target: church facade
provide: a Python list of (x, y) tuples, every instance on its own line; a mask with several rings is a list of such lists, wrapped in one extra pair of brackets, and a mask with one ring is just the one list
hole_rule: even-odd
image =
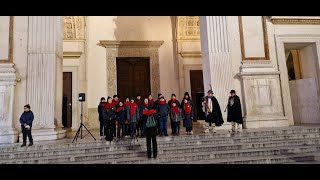
[[(319, 61), (320, 43), (320, 16), (117, 16), (0, 16), (0, 143), (14, 143), (21, 137), (19, 119), (25, 104), (29, 104), (35, 116), (33, 128), (34, 140), (51, 140), (64, 138), (67, 131), (77, 131), (80, 122), (81, 104), (78, 100), (78, 93), (85, 93), (86, 100), (83, 104), (83, 120), (85, 125), (91, 129), (99, 128), (97, 106), (101, 97), (117, 95), (121, 98), (134, 96), (138, 93), (144, 98), (150, 94), (156, 99), (158, 93), (162, 93), (168, 100), (173, 92), (180, 101), (185, 92), (189, 92), (197, 109), (201, 109), (201, 100), (208, 90), (212, 89), (220, 104), (222, 111), (226, 107), (230, 90), (234, 89), (241, 100), (244, 119), (243, 128), (282, 127), (304, 124), (320, 124), (320, 79)], [(226, 123), (220, 129), (230, 128), (230, 124)], [(197, 120), (201, 121), (199, 110)], [(226, 112), (222, 112), (226, 118)]]

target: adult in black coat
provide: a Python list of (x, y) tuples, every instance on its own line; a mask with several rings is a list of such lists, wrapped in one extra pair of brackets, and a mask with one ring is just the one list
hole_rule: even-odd
[(108, 97), (106, 107), (106, 119), (104, 123), (105, 123), (105, 132), (106, 140), (111, 142), (113, 139), (113, 132), (115, 131), (114, 126), (114, 125), (116, 118), (116, 108), (114, 104), (112, 102), (112, 98), (110, 97)]
[(242, 113), (241, 104), (239, 96), (237, 96), (235, 90), (231, 90), (230, 92), (230, 96), (228, 100), (228, 104), (227, 107), (228, 111), (227, 118), (227, 122), (231, 122), (232, 126), (232, 127), (231, 131), (234, 132), (236, 131), (236, 129), (235, 127), (237, 123), (237, 129), (239, 132), (241, 124), (243, 124), (243, 120)]
[(21, 147), (26, 146), (26, 145), (27, 135), (30, 143), (28, 146), (32, 146), (33, 144), (33, 140), (31, 132), (33, 120), (34, 120), (34, 115), (32, 111), (30, 109), (30, 105), (28, 104), (24, 106), (24, 111), (21, 116), (20, 118), (20, 122), (22, 130), (23, 136), (23, 145), (22, 143)]
[(209, 132), (209, 127), (212, 126), (212, 130), (215, 134), (216, 133), (215, 126), (220, 126), (224, 123), (221, 111), (220, 106), (217, 100), (213, 95), (213, 91), (211, 90), (208, 91), (208, 96), (205, 97), (204, 106), (204, 111), (206, 116), (206, 120), (205, 120), (209, 125), (205, 132)]

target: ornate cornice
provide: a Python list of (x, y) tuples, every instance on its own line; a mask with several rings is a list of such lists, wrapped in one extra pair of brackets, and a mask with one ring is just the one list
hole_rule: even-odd
[(165, 42), (163, 41), (115, 41), (105, 40), (101, 40), (97, 45), (107, 48), (118, 48), (116, 47), (123, 48), (149, 48), (151, 47), (158, 48)]
[(84, 40), (85, 38), (85, 16), (65, 16), (63, 17), (64, 25), (64, 40)]
[(296, 24), (313, 25), (320, 25), (320, 16), (286, 16), (270, 16), (270, 19), (273, 24), (285, 24), (292, 25)]

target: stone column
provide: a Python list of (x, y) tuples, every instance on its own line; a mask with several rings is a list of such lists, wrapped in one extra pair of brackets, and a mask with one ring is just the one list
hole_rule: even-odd
[(62, 32), (62, 16), (29, 16), (28, 49), (27, 76), (27, 101), (30, 105), (35, 117), (33, 125), (33, 133), (35, 141), (38, 140), (50, 140), (65, 137), (65, 130), (62, 130), (57, 127), (61, 125), (62, 92), (62, 43), (63, 39)]
[(14, 87), (16, 79), (15, 70), (13, 67), (15, 65), (11, 63), (6, 63), (4, 64), (0, 64), (0, 107), (1, 105), (0, 112), (0, 143), (13, 143), (17, 141), (18, 133), (18, 131), (14, 128), (13, 119), (13, 109)]
[(203, 70), (204, 87), (205, 93), (209, 90), (211, 83), (213, 92), (219, 103), (224, 119), (225, 123), (221, 128), (230, 128), (225, 126), (226, 122), (226, 117), (227, 113), (223, 112), (227, 104), (227, 101), (229, 96), (229, 92), (232, 87), (232, 64), (231, 53), (229, 43), (227, 27), (227, 16), (200, 16), (200, 29), (202, 58)]

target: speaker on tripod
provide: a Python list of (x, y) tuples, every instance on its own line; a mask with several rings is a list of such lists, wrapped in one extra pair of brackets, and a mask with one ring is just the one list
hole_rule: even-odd
[[(79, 93), (79, 99), (78, 97), (80, 104), (81, 102), (81, 107), (80, 122), (80, 126), (72, 142), (72, 144), (75, 140), (76, 142), (78, 138), (80, 135), (80, 139), (83, 139), (86, 135), (90, 134), (93, 138), (95, 140), (96, 140), (94, 136), (91, 133), (86, 127), (83, 123), (83, 102), (85, 102), (85, 93)], [(83, 136), (82, 131), (83, 126), (87, 131), (89, 133)]]

